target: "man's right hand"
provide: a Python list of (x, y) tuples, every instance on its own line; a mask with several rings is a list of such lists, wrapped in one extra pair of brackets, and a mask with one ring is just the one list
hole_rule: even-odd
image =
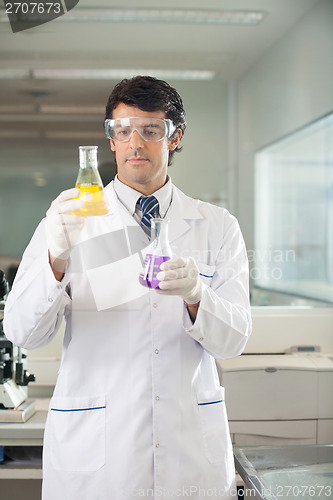
[(77, 241), (85, 222), (85, 218), (71, 213), (71, 211), (82, 208), (84, 204), (83, 200), (73, 199), (81, 194), (79, 188), (71, 188), (61, 193), (52, 203), (46, 214), (46, 232), (51, 266), (57, 279), (61, 279), (68, 259), (71, 251)]

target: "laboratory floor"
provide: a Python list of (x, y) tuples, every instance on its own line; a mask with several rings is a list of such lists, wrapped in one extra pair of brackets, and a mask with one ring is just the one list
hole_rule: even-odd
[(24, 497), (24, 500), (41, 500), (41, 488), (42, 480), (33, 480), (1, 479), (0, 482), (0, 496), (1, 500), (17, 500)]
[[(0, 484), (1, 500), (17, 500), (24, 497), (24, 500), (41, 500), (41, 488), (42, 480), (19, 480), (0, 480)], [(239, 488), (238, 500), (243, 500), (244, 498), (243, 493), (242, 495), (243, 488)]]

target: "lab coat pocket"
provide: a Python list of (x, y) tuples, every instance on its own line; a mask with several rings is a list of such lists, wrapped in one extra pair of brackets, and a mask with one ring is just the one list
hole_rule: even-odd
[(93, 397), (75, 397), (71, 398), (63, 397), (55, 397), (51, 400), (50, 413), (51, 445), (51, 453), (53, 465), (57, 470), (76, 471), (96, 471), (102, 467), (105, 463), (105, 418), (106, 408), (104, 396), (97, 396)]
[(200, 275), (200, 277), (203, 283), (209, 286), (210, 286), (214, 273), (216, 269), (216, 266), (212, 265), (202, 264), (204, 263), (197, 262), (197, 265), (199, 269)]
[(229, 434), (227, 417), (226, 413), (224, 397), (224, 390), (222, 386), (218, 390), (198, 392), (197, 400), (201, 424), (203, 439), (207, 458), (210, 463), (216, 463), (224, 460), (225, 456), (225, 452), (228, 447)]

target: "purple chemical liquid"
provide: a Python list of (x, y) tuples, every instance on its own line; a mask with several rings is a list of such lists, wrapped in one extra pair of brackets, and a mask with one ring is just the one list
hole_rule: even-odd
[(159, 289), (159, 280), (157, 280), (156, 276), (160, 271), (160, 265), (171, 258), (168, 256), (162, 256), (150, 254), (146, 254), (144, 266), (142, 271), (139, 276), (139, 282), (144, 286), (151, 288)]

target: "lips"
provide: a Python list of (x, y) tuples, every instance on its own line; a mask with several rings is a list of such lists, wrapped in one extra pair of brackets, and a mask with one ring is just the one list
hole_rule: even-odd
[(128, 162), (133, 163), (139, 164), (143, 162), (150, 161), (147, 158), (143, 157), (139, 156), (141, 157), (131, 157), (127, 159)]

